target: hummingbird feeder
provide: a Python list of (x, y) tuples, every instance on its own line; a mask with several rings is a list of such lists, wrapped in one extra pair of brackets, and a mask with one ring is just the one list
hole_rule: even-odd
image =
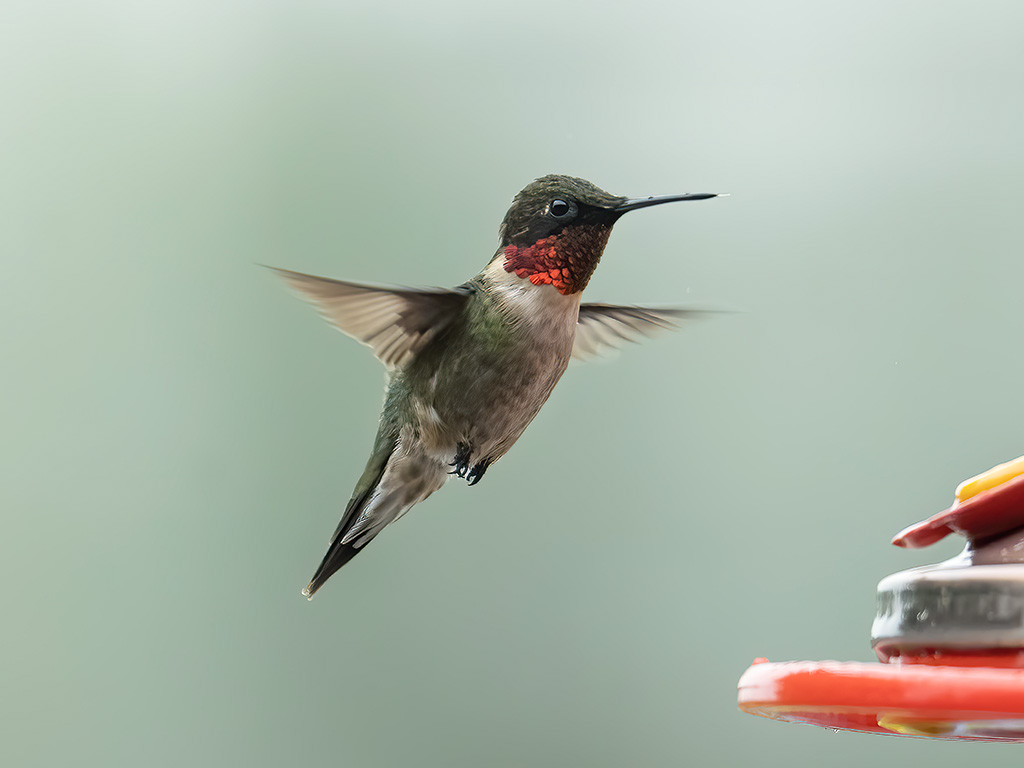
[(739, 680), (739, 706), (743, 711), (772, 719), (854, 731), (946, 739), (1024, 742), (1024, 456), (961, 483), (953, 506), (898, 533), (891, 543), (906, 548), (925, 547), (955, 532), (968, 540), (963, 553), (942, 563), (907, 570), (886, 577), (878, 585), (877, 613), (872, 628), (872, 647), (881, 663), (799, 661), (776, 663), (757, 658)]

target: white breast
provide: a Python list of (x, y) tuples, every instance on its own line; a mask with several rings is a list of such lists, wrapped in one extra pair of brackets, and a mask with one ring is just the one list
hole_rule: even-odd
[(505, 270), (503, 266), (503, 259), (499, 256), (486, 267), (483, 273), (489, 287), (505, 307), (519, 320), (545, 332), (566, 332), (571, 340), (574, 336), (578, 318), (581, 294), (562, 295), (552, 284), (536, 285)]

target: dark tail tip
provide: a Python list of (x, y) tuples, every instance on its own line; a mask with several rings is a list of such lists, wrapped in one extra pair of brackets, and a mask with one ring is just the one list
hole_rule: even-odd
[[(301, 592), (309, 601), (331, 576), (364, 549), (366, 545), (356, 547), (352, 543), (342, 544), (336, 540), (331, 546), (309, 583)], [(337, 538), (341, 539), (343, 535), (339, 534)]]

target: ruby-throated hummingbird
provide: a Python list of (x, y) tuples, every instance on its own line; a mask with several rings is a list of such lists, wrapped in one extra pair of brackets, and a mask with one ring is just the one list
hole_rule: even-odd
[(471, 280), (451, 290), (420, 290), (362, 285), (282, 270), (275, 270), (340, 331), (371, 347), (389, 372), (385, 402), (372, 453), (348, 503), (325, 557), (303, 593), (310, 598), (331, 576), (364, 548), (382, 529), (439, 489), (451, 474), (477, 484), (491, 464), (507, 452), (538, 413), (573, 357), (582, 358), (667, 327), (694, 311), (581, 303), (581, 295), (599, 262), (615, 221), (628, 211), (669, 202), (708, 199), (716, 194), (687, 194), (631, 199), (612, 195), (583, 179), (551, 174), (532, 182), (516, 195), (499, 229), (500, 247), (484, 269)]

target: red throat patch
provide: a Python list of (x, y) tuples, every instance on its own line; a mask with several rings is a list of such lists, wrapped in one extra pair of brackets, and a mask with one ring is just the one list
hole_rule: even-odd
[(508, 245), (504, 250), (504, 269), (536, 285), (552, 284), (563, 296), (578, 293), (585, 288), (595, 269), (610, 235), (611, 227), (603, 225), (580, 225), (567, 228), (560, 233), (540, 240), (529, 246)]

